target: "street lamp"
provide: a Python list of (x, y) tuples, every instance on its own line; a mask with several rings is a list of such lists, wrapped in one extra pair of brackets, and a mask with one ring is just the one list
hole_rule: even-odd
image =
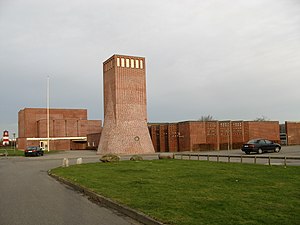
[(50, 78), (48, 75), (47, 80), (47, 149), (49, 153), (50, 150)]
[(13, 143), (12, 141), (13, 145), (14, 153), (15, 155), (15, 151), (16, 139), (15, 140), (16, 133), (13, 133)]

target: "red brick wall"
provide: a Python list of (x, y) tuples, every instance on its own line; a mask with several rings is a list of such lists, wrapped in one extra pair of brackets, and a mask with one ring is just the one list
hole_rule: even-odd
[(197, 121), (190, 123), (190, 150), (197, 151), (201, 150), (203, 147), (203, 145), (207, 144), (206, 137), (206, 126), (205, 122)]
[(100, 133), (102, 130), (102, 121), (100, 120), (87, 120), (87, 133), (83, 136), (87, 136), (85, 135), (95, 133)]
[(156, 152), (177, 152), (179, 143), (178, 142), (178, 123), (165, 123), (163, 124), (148, 124), (150, 134), (153, 145)]
[(160, 151), (159, 146), (159, 139), (158, 134), (159, 136), (158, 126), (156, 125), (149, 125), (148, 127), (149, 131), (153, 146), (154, 146), (155, 152), (159, 152)]
[[(83, 137), (90, 133), (97, 133), (101, 132), (102, 126), (102, 121), (100, 120), (80, 120), (70, 119), (66, 120), (62, 119), (59, 119), (55, 120), (50, 120), (50, 137)], [(41, 121), (37, 121), (38, 132), (38, 136), (36, 137), (47, 137), (47, 120), (39, 120)]]
[[(52, 135), (55, 137), (65, 137), (66, 135), (66, 120), (62, 119), (57, 119), (59, 120), (55, 120), (51, 123), (50, 124), (50, 129), (53, 130), (53, 134)], [(45, 137), (45, 135), (48, 135), (44, 133), (44, 134), (39, 137)], [(53, 129), (51, 129), (51, 124), (53, 124)], [(51, 132), (49, 133), (51, 134)], [(45, 122), (46, 124), (46, 121)]]
[(24, 110), (20, 110), (18, 113), (18, 135), (20, 138), (25, 137), (25, 114)]
[(219, 148), (220, 150), (229, 149), (231, 148), (231, 121), (221, 121), (217, 124), (219, 124)]
[[(159, 138), (155, 137), (155, 141), (152, 139), (154, 146), (160, 146), (154, 149), (157, 151), (193, 151), (227, 149), (240, 149), (243, 143), (255, 138), (264, 138), (279, 142), (279, 122), (275, 121), (264, 121), (260, 122), (252, 121), (248, 122), (240, 121), (209, 121), (205, 122), (197, 121), (189, 121), (185, 122), (155, 125), (150, 125), (150, 129), (152, 133), (151, 136), (153, 138), (156, 129), (159, 129)], [(175, 137), (176, 131), (177, 130), (178, 137)]]
[(279, 123), (278, 121), (251, 121), (249, 122), (245, 122), (248, 124), (249, 128), (249, 134), (248, 139), (245, 135), (245, 141), (247, 141), (251, 139), (259, 138), (263, 138), (278, 142), (280, 142), (280, 138)]
[(66, 136), (69, 137), (75, 137), (79, 136), (78, 133), (78, 120), (73, 119), (69, 119), (67, 120), (66, 121)]
[(96, 133), (92, 134), (88, 134), (87, 137), (87, 149), (92, 149), (96, 150), (98, 147), (98, 146), (100, 139), (101, 133)]
[[(39, 137), (46, 136), (47, 130), (47, 122), (46, 124), (47, 110), (44, 108), (26, 108), (19, 111), (18, 118), (18, 127), (19, 137)], [(64, 127), (59, 126), (62, 124), (58, 124), (55, 128), (53, 124), (53, 120), (70, 120), (68, 119), (77, 120), (87, 120), (87, 109), (50, 109), (50, 136), (59, 136), (54, 133), (62, 134), (65, 133)], [(72, 133), (74, 131), (70, 131), (71, 126), (73, 128), (75, 127), (74, 123), (73, 125), (69, 124), (65, 129), (68, 130)], [(69, 136), (69, 134), (66, 135)]]
[(178, 150), (178, 144), (179, 146), (178, 137), (179, 132), (178, 129), (178, 123), (170, 123), (172, 124), (168, 124), (167, 132), (168, 134), (168, 147), (169, 147), (168, 151), (171, 152), (177, 152)]
[(53, 150), (69, 150), (71, 149), (70, 145), (71, 147), (71, 142), (73, 141), (69, 140), (56, 140), (54, 141), (50, 141), (50, 151)]
[[(100, 120), (87, 120), (87, 109), (50, 109), (50, 137), (86, 137), (88, 133), (100, 133), (102, 128), (101, 129), (102, 121)], [(46, 109), (38, 108), (26, 108), (19, 111), (18, 118), (18, 128), (19, 132), (18, 145), (20, 149), (24, 149), (30, 145), (39, 145), (40, 141), (26, 141), (26, 138), (47, 138), (47, 130)], [(86, 143), (75, 142), (68, 140), (56, 140), (50, 142), (50, 149), (58, 149), (56, 150), (65, 149), (84, 149), (86, 144)]]
[[(78, 120), (77, 131), (78, 136), (84, 137), (82, 136), (87, 136), (88, 132), (89, 134), (88, 129), (89, 124), (88, 120)], [(100, 132), (99, 129), (95, 132), (91, 132), (91, 133), (95, 133)], [(100, 128), (100, 125), (99, 126)]]
[(244, 122), (242, 121), (232, 121), (231, 124), (231, 145), (232, 149), (236, 149), (241, 148), (244, 142), (245, 142), (244, 129)]
[[(53, 141), (50, 141), (50, 151), (53, 150), (70, 150), (70, 140), (57, 140)], [(19, 150), (23, 150), (28, 146), (38, 146), (40, 145), (40, 141), (36, 140), (26, 140), (26, 138), (18, 138), (17, 141), (17, 147)]]
[(235, 143), (243, 143), (244, 141), (244, 125), (243, 121), (233, 121), (231, 122), (232, 136), (232, 142)]
[(207, 147), (209, 150), (214, 149), (219, 149), (219, 122), (217, 121), (207, 121), (206, 124), (206, 137)]
[(37, 121), (44, 119), (46, 119), (46, 109), (40, 109), (26, 108), (24, 109), (19, 111), (19, 123), (18, 125), (19, 137), (38, 137), (38, 132)]
[(149, 124), (148, 128), (149, 128), (150, 135), (155, 151), (155, 152), (159, 152), (161, 151), (160, 146), (160, 124)]
[(71, 141), (70, 144), (70, 150), (85, 150), (87, 146), (86, 142)]
[(286, 125), (286, 129), (287, 141), (288, 145), (299, 145), (300, 143), (300, 122), (288, 122), (288, 121), (284, 124)]
[(20, 150), (21, 150), (25, 149), (26, 145), (26, 138), (20, 137), (18, 138), (17, 139), (17, 146), (16, 147)]
[[(44, 120), (40, 120), (36, 122), (37, 130), (37, 136), (26, 136), (29, 137), (40, 137), (42, 138), (47, 137), (47, 120), (43, 119)], [(50, 131), (50, 137), (54, 137), (53, 131), (54, 133), (53, 126), (53, 120), (50, 120), (49, 133)]]
[(179, 132), (181, 137), (179, 137), (179, 150), (182, 151), (189, 151), (191, 150), (191, 146), (190, 129), (190, 122), (179, 122), (178, 127)]
[(159, 149), (160, 147), (160, 152), (167, 152), (169, 150), (168, 143), (168, 125), (159, 125), (159, 136), (160, 142)]

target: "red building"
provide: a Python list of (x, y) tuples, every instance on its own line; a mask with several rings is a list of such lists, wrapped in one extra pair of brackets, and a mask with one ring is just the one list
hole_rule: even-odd
[[(148, 123), (148, 128), (155, 151), (156, 152), (169, 152), (192, 151), (220, 150), (235, 149), (241, 148), (242, 144), (251, 139), (259, 138), (263, 138), (271, 140), (280, 144), (280, 136), (279, 121), (204, 121), (206, 122), (198, 121), (183, 121), (185, 122), (169, 123)], [(291, 145), (300, 144), (300, 122), (286, 122), (286, 131), (288, 138), (288, 144)], [(89, 146), (96, 148), (95, 144), (100, 137), (100, 133), (88, 135)]]
[(278, 142), (280, 142), (279, 127), (279, 121), (265, 121), (261, 122), (251, 121), (209, 121), (205, 122), (199, 121), (184, 121), (186, 122), (155, 124), (148, 124), (152, 141), (156, 152), (192, 151), (212, 150), (233, 149), (237, 149), (241, 147), (243, 143), (255, 138), (263, 138)]
[[(102, 122), (101, 120), (87, 120), (87, 109), (50, 109), (49, 132), (49, 136), (50, 150), (63, 150), (86, 149), (87, 143), (87, 135), (89, 134), (101, 132)], [(40, 146), (47, 150), (48, 144), (48, 133), (47, 108), (26, 108), (19, 111), (18, 116), (18, 132), (19, 136), (17, 140), (18, 148), (22, 150), (29, 146)]]
[(287, 141), (287, 145), (299, 145), (300, 143), (300, 122), (288, 122), (288, 120), (285, 124), (286, 136)]

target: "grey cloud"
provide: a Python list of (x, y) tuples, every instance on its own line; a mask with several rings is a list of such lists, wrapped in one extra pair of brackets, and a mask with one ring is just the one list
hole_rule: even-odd
[(229, 2), (224, 0), (208, 1), (160, 1), (156, 0), (147, 2), (135, 0), (120, 1), (112, 0), (95, 0), (79, 1), (52, 0), (38, 1), (5, 0), (0, 2), (0, 52), (1, 96), (10, 96), (2, 99), (0, 129), (10, 129), (16, 131), (17, 111), (24, 107), (45, 107), (46, 76), (51, 75), (51, 107), (87, 108), (91, 119), (103, 119), (102, 92), (102, 62), (115, 53), (145, 56), (147, 61), (148, 116), (150, 121), (167, 121), (197, 119), (209, 113), (218, 119), (254, 119), (262, 115), (278, 120), (299, 120), (300, 107), (298, 105), (300, 93), (298, 88), (300, 65), (300, 6), (298, 0), (266, 0), (246, 1), (240, 0)]

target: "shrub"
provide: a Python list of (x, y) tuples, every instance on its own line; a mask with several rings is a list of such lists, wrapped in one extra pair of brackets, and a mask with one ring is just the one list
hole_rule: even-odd
[(130, 160), (135, 161), (142, 161), (143, 159), (143, 157), (138, 155), (133, 155), (130, 159)]
[(120, 157), (118, 155), (112, 154), (105, 154), (107, 155), (103, 155), (100, 159), (101, 162), (116, 162), (120, 161)]

